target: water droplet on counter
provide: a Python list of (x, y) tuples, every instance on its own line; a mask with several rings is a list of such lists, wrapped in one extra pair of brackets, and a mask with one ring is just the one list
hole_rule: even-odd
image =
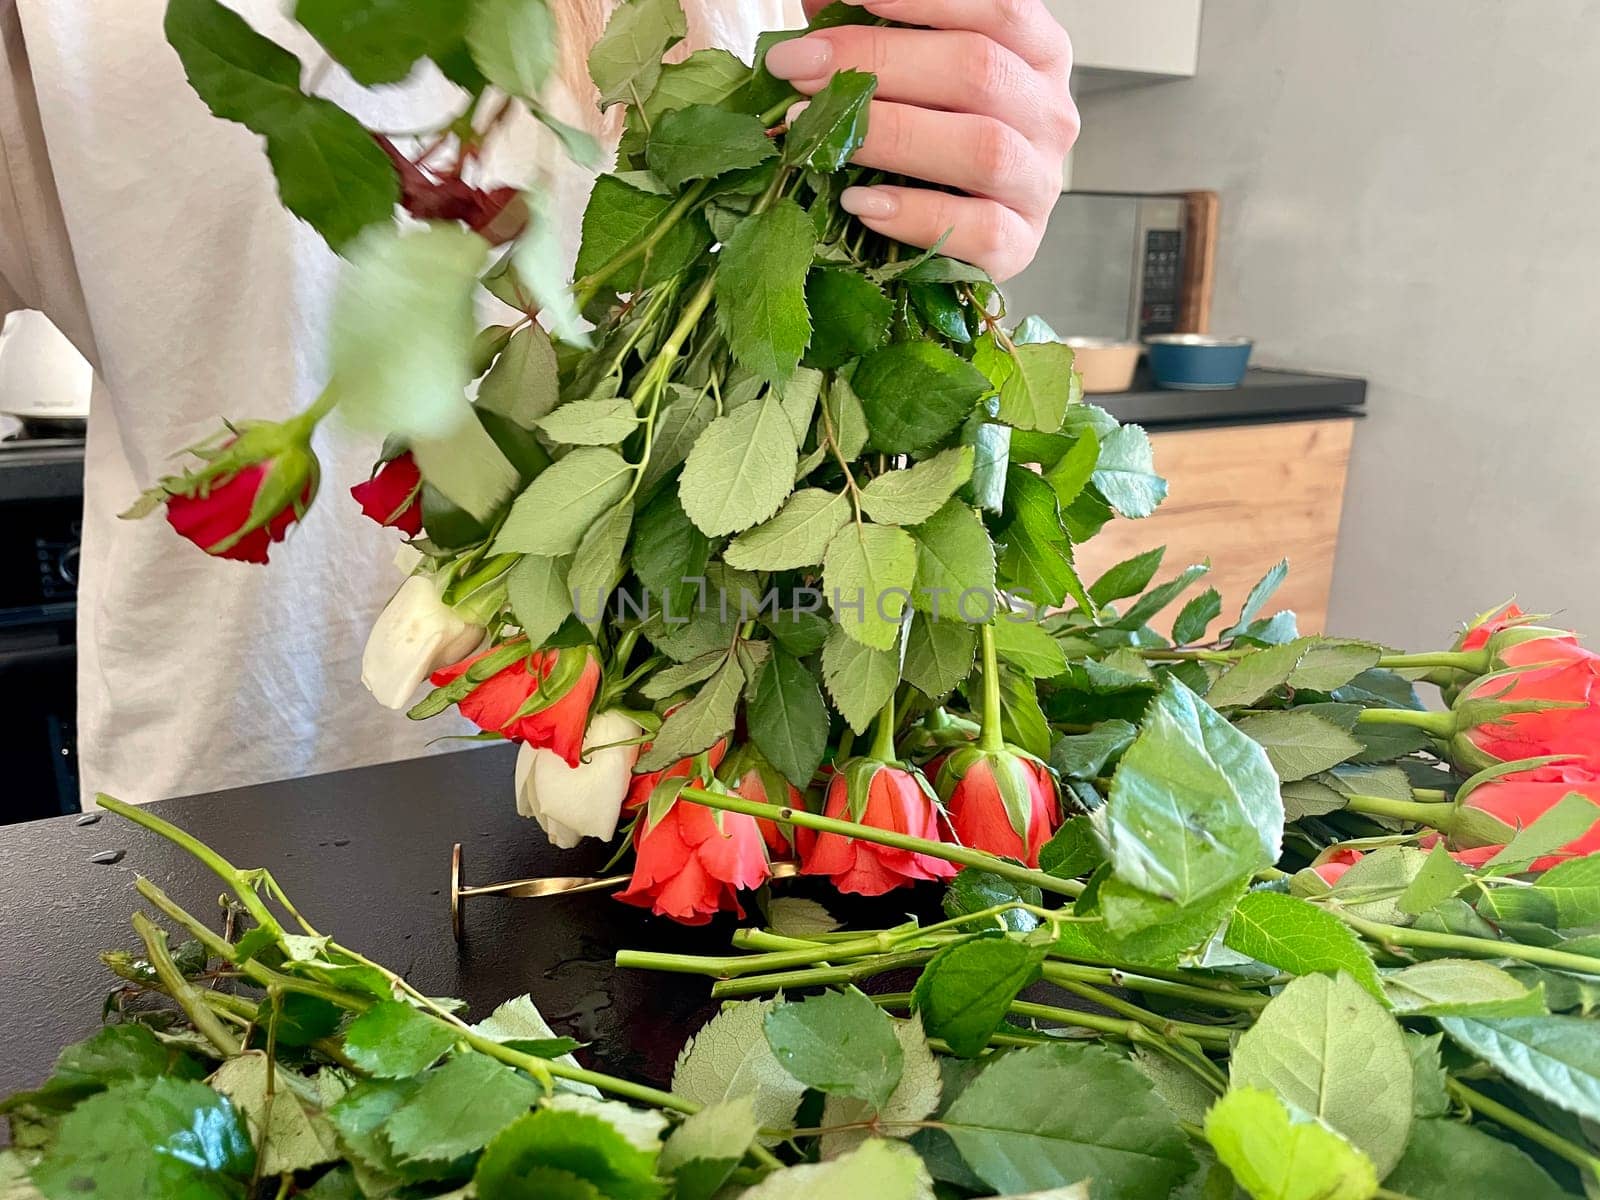
[(335, 847), (344, 847), (350, 844), (351, 839), (347, 838), (338, 838), (333, 841), (332, 845)]
[(87, 826), (96, 824), (102, 819), (102, 814), (98, 812), (94, 812), (84, 814), (75, 821), (76, 826)]
[(94, 854), (87, 860), (91, 863), (101, 865), (113, 865), (120, 862), (125, 856), (126, 851), (121, 849), (104, 851)]

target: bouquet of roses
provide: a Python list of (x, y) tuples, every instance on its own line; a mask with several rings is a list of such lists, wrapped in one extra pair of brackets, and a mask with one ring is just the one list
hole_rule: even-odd
[[(12, 1102), (13, 1124), (40, 1131), (24, 1168), (49, 1197), (110, 1190), (95, 1123), (117, 1111), (142, 1130), (163, 1114), (232, 1128), (237, 1149), (182, 1166), (222, 1196), (265, 1183), (280, 1195), (701, 1196), (746, 1185), (759, 1198), (830, 1185), (849, 1194), (1227, 1195), (1333, 1197), (1560, 1194), (1597, 1181), (1600, 1057), (1593, 927), (1600, 924), (1600, 656), (1510, 605), (1477, 619), (1449, 650), (1403, 655), (1362, 640), (1299, 635), (1293, 613), (1268, 611), (1287, 566), (1269, 572), (1229, 622), (1201, 563), (1162, 579), (1160, 549), (1081, 580), (1073, 548), (1112, 519), (1148, 517), (1166, 496), (1144, 432), (1082, 402), (1069, 351), (1037, 322), (1015, 321), (982, 271), (881, 240), (840, 210), (875, 82), (843, 71), (800, 112), (786, 84), (755, 67), (717, 50), (662, 64), (686, 28), (675, 0), (624, 3), (590, 58), (603, 103), (627, 106), (619, 161), (588, 204), (575, 283), (560, 279), (540, 193), (477, 177), (484, 143), (520, 111), (551, 125), (578, 154), (592, 149), (540, 105), (552, 30), (542, 0), (476, 0), (449, 18), (392, 20), (379, 6), (299, 4), (298, 19), (362, 83), (393, 81), (425, 57), (463, 88), (464, 110), (410, 150), (299, 89), (299, 63), (212, 0), (171, 0), (168, 32), (202, 98), (265, 137), (286, 203), (350, 259), (334, 319), (331, 382), (310, 411), (286, 423), (240, 422), (195, 450), (201, 465), (154, 487), (143, 504), (212, 554), (263, 562), (318, 490), (311, 431), (334, 408), (387, 438), (372, 478), (351, 489), (364, 512), (410, 542), (411, 570), (374, 629), (363, 672), (377, 699), (423, 719), (455, 706), (489, 737), (517, 741), (516, 802), (560, 846), (623, 833), (635, 866), (623, 899), (692, 924), (757, 901), (764, 927), (738, 930), (730, 957), (623, 953), (621, 967), (704, 974), (731, 1003), (686, 1049), (668, 1093), (580, 1068), (524, 1001), (476, 1026), (305, 923), (265, 873), (239, 870), (150, 815), (111, 806), (195, 851), (228, 885), (255, 928), (222, 940), (148, 884), (141, 893), (199, 944), (183, 964), (142, 924), (143, 957), (111, 960), (133, 991), (165, 994), (181, 1012), (185, 1072), (211, 1078), (180, 1100), (149, 1081), (158, 1055), (135, 1033), (137, 1070), (96, 1074), (75, 1051), (60, 1083)], [(779, 861), (852, 893), (945, 881), (944, 921), (846, 933), (815, 903), (766, 894)], [(323, 1005), (288, 1069), (313, 1140), (285, 1150), (271, 1094), (289, 996)], [(546, 1090), (564, 1079), (686, 1119), (662, 1142), (666, 1119)], [(482, 289), (519, 315), (478, 332), (471, 313)], [(853, 3), (824, 10), (819, 24), (878, 19)], [(909, 993), (872, 982), (912, 973)]]

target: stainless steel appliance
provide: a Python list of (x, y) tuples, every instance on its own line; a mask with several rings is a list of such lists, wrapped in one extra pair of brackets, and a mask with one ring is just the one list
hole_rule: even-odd
[(1068, 192), (1060, 197), (1033, 265), (1001, 288), (1012, 316), (1040, 315), (1062, 337), (1094, 337), (1137, 341), (1146, 335), (1175, 332), (1183, 328), (1187, 201), (1177, 196)]

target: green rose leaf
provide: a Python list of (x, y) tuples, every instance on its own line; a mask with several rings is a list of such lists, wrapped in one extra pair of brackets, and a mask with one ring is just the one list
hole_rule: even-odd
[(625, 501), (599, 519), (585, 534), (572, 559), (567, 575), (568, 589), (577, 615), (592, 634), (596, 633), (605, 615), (609, 598), (625, 572), (626, 548), (633, 523), (633, 503)]
[(766, 571), (789, 570), (820, 564), (830, 542), (850, 520), (852, 509), (847, 496), (818, 489), (806, 489), (793, 494), (774, 518), (738, 536), (725, 550), (724, 559), (729, 565), (743, 570)]
[(1561, 1200), (1569, 1195), (1530, 1156), (1506, 1141), (1454, 1120), (1432, 1119), (1417, 1122), (1404, 1157), (1383, 1182), (1390, 1192), (1423, 1200), (1504, 1200), (1507, 1196), (1522, 1200)]
[[(934, 619), (925, 613), (917, 613), (907, 633), (904, 662), (904, 679), (931, 699), (938, 699), (946, 695), (971, 675), (978, 638), (977, 629), (967, 624)], [(865, 724), (856, 731), (864, 731)]]
[(1459, 959), (1434, 959), (1384, 974), (1382, 987), (1395, 1010), (1405, 1015), (1429, 1016), (1494, 1017), (1543, 1016), (1546, 1010), (1541, 988), (1530, 988), (1506, 971), (1487, 962)]
[(1229, 947), (1289, 974), (1300, 975), (1345, 971), (1375, 997), (1384, 998), (1377, 971), (1362, 943), (1343, 921), (1303, 899), (1279, 893), (1261, 891), (1246, 895), (1237, 905), (1224, 938)]
[(750, 68), (729, 50), (708, 48), (694, 52), (681, 62), (664, 64), (657, 84), (641, 108), (631, 108), (619, 153), (620, 160), (631, 161), (644, 151), (649, 131), (669, 112), (695, 104), (720, 105), (750, 80)]
[(1238, 720), (1236, 727), (1263, 747), (1279, 779), (1284, 782), (1297, 781), (1327, 770), (1360, 755), (1363, 746), (1346, 731), (1317, 715), (1302, 709), (1257, 714)]
[[(1054, 434), (1061, 429), (1070, 404), (1081, 398), (1081, 381), (1073, 374), (1074, 351), (1059, 341), (1017, 346), (1015, 354), (1016, 366), (1000, 390), (998, 420), (1016, 428)], [(1149, 479), (1141, 474), (1136, 483), (1130, 473), (1129, 450), (1108, 444), (1101, 456), (1101, 471), (1114, 474), (1119, 482), (1127, 479), (1129, 486), (1122, 494), (1132, 496), (1134, 487), (1154, 491)], [(1153, 478), (1153, 463), (1147, 458), (1140, 460)], [(1125, 435), (1129, 428), (1137, 432), (1137, 427), (1128, 426), (1118, 432)], [(1159, 497), (1149, 504), (1151, 512)], [(1123, 515), (1147, 515), (1127, 512)]]
[(356, 119), (335, 104), (300, 92), (301, 63), (295, 56), (253, 30), (246, 21), (216, 0), (169, 0), (164, 23), (166, 38), (178, 53), (190, 85), (216, 116), (242, 124), (267, 139), (267, 150), (285, 207), (317, 230), (336, 251), (346, 246), (368, 225), (388, 222), (399, 199), (399, 179), (387, 156)]
[(887, 472), (870, 480), (860, 494), (862, 507), (875, 522), (896, 525), (914, 525), (930, 520), (972, 476), (973, 450), (967, 446), (959, 446), (942, 452), (905, 470)]
[[(643, 191), (608, 174), (598, 178), (583, 217), (581, 245), (574, 272), (581, 279), (591, 275), (652, 231), (673, 203), (672, 198)], [(647, 251), (640, 266), (625, 268), (612, 283), (618, 287), (651, 287), (682, 272), (710, 246), (712, 238), (699, 214), (691, 214), (679, 220)]]
[(1381, 1177), (1399, 1161), (1408, 1139), (1413, 1117), (1413, 1081), (1411, 1059), (1398, 1023), (1377, 1001), (1349, 976), (1306, 975), (1292, 981), (1262, 1011), (1254, 1027), (1239, 1037), (1231, 1064), (1231, 1078), (1234, 1088), (1262, 1088), (1276, 1093), (1283, 1101), (1336, 1130), (1370, 1158)]
[(562, 406), (536, 422), (538, 428), (555, 442), (567, 445), (602, 446), (619, 444), (637, 429), (639, 420), (630, 401), (623, 397), (608, 399), (578, 400)]
[(917, 455), (942, 442), (964, 422), (990, 386), (980, 371), (951, 351), (932, 342), (918, 341), (893, 344), (878, 350), (862, 360), (851, 379), (851, 387), (860, 400), (866, 416), (872, 448), (884, 453)]
[(1155, 471), (1152, 445), (1142, 427), (1130, 424), (1121, 426), (1101, 439), (1099, 462), (1093, 474), (1094, 483), (1111, 506), (1125, 517), (1140, 518), (1151, 516), (1167, 495), (1167, 482)]
[(834, 369), (878, 349), (888, 336), (893, 304), (879, 286), (859, 273), (837, 268), (816, 268), (809, 273), (806, 288), (807, 303), (814, 325), (812, 340), (803, 360), (807, 366), (823, 369)]
[(733, 171), (756, 166), (776, 155), (776, 150), (757, 117), (700, 104), (675, 109), (660, 118), (648, 142), (647, 156), (651, 170), (668, 187), (675, 190), (694, 180), (713, 178)]
[(743, 1096), (711, 1104), (689, 1116), (669, 1135), (660, 1153), (659, 1172), (674, 1179), (677, 1200), (710, 1200), (732, 1174), (757, 1136), (759, 1129), (750, 1097)]
[(662, 74), (662, 56), (687, 35), (687, 20), (678, 0), (628, 0), (617, 8), (589, 55), (590, 74), (601, 94), (602, 108), (622, 101), (638, 107), (651, 94)]
[(405, 78), (419, 58), (445, 55), (459, 45), (465, 29), (468, 8), (455, 0), (297, 0), (293, 17), (364, 87), (396, 83)]
[(717, 322), (738, 362), (773, 383), (783, 383), (793, 372), (811, 339), (811, 320), (806, 301), (806, 278), (812, 263), (816, 230), (809, 216), (794, 202), (785, 198), (764, 212), (742, 219), (723, 245), (716, 280)]
[(1088, 733), (1058, 737), (1052, 748), (1049, 764), (1064, 777), (1090, 781), (1100, 775), (1107, 765), (1122, 754), (1138, 735), (1138, 728), (1126, 721), (1113, 720), (1097, 723)]
[(1315, 1120), (1296, 1120), (1278, 1097), (1268, 1091), (1246, 1087), (1229, 1093), (1214, 1105), (1205, 1118), (1205, 1136), (1236, 1182), (1255, 1200), (1368, 1200), (1378, 1193), (1378, 1176), (1370, 1159), (1338, 1133)]
[[(1031, 884), (1019, 884), (988, 872), (969, 867), (962, 870), (948, 885), (942, 903), (946, 915), (952, 918), (975, 913), (1000, 905), (1018, 902), (1039, 906), (1043, 904), (1042, 891)], [(1038, 927), (1039, 920), (1033, 913), (1014, 908), (999, 918), (1006, 928), (1016, 932), (1029, 932)]]
[(982, 937), (942, 949), (928, 964), (913, 990), (913, 1004), (929, 1034), (948, 1043), (953, 1053), (972, 1059), (983, 1053), (1020, 991), (1037, 980), (1046, 952), (1045, 946), (1031, 946), (1003, 937)]
[(837, 624), (852, 638), (876, 650), (887, 651), (898, 643), (902, 616), (910, 600), (917, 567), (916, 542), (905, 530), (881, 525), (857, 525), (850, 522), (830, 542), (824, 558), (824, 582)]
[(1145, 552), (1112, 567), (1089, 588), (1089, 594), (1096, 603), (1102, 606), (1143, 592), (1159, 569), (1167, 551), (1164, 546)]
[(639, 759), (636, 768), (640, 773), (665, 769), (681, 759), (706, 751), (734, 727), (739, 699), (745, 684), (744, 672), (735, 659), (729, 658), (695, 696), (668, 716), (646, 752)]
[[(1009, 1052), (994, 1058), (949, 1106), (940, 1123), (973, 1171), (1000, 1194), (1060, 1187), (1063, 1180), (1095, 1179), (1095, 1196), (1104, 1200), (1141, 1200), (1166, 1195), (1195, 1169), (1195, 1162), (1177, 1120), (1138, 1069), (1097, 1046), (1045, 1045)], [(1116, 1096), (1116, 1104), (1065, 1104), (1063, 1097)]]
[(792, 123), (785, 141), (784, 160), (789, 165), (807, 164), (812, 170), (826, 174), (841, 170), (860, 147), (866, 137), (868, 106), (878, 84), (875, 75), (853, 70), (835, 72), (827, 85), (811, 99)]
[(257, 1159), (246, 1124), (228, 1099), (203, 1084), (189, 1080), (157, 1079), (124, 1082), (83, 1101), (63, 1119), (49, 1154), (32, 1172), (33, 1183), (50, 1200), (73, 1200), (88, 1194), (108, 1200), (144, 1200), (158, 1196), (181, 1196), (204, 1200), (233, 1200), (244, 1195)]
[(1003, 585), (1037, 606), (1058, 607), (1070, 596), (1087, 612), (1094, 608), (1073, 565), (1072, 546), (1062, 522), (1062, 515), (1056, 493), (1044, 479), (1026, 468), (1013, 465), (1008, 472), (1006, 495), (1008, 521), (998, 535), (1006, 547), (999, 564)]
[(702, 532), (714, 537), (748, 528), (772, 517), (790, 494), (798, 458), (792, 428), (779, 400), (770, 394), (758, 402), (745, 405), (713, 421), (694, 444), (677, 487), (684, 511)]
[(1032, 678), (1048, 679), (1060, 675), (1066, 670), (1067, 660), (1061, 644), (1041, 626), (1029, 620), (1003, 616), (993, 624), (996, 649), (1001, 658)]
[(860, 1146), (869, 1136), (868, 1129), (889, 1136), (911, 1136), (916, 1124), (929, 1116), (938, 1106), (942, 1093), (941, 1071), (918, 1018), (892, 1021), (891, 1025), (902, 1052), (904, 1065), (899, 1083), (881, 1109), (874, 1109), (870, 1102), (841, 1094), (829, 1094), (825, 1102), (821, 1124), (826, 1127), (861, 1126), (855, 1129), (843, 1128), (822, 1137), (820, 1147), (824, 1158), (833, 1159)]
[(383, 1129), (389, 1143), (401, 1162), (447, 1161), (485, 1147), (499, 1132), (537, 1103), (543, 1091), (537, 1084), (491, 1058), (478, 1052), (463, 1052), (423, 1076), (415, 1092), (395, 1109)]
[(1221, 596), (1215, 588), (1209, 588), (1204, 592), (1190, 599), (1184, 606), (1175, 620), (1172, 630), (1172, 641), (1179, 646), (1187, 645), (1201, 640), (1210, 624), (1220, 616), (1222, 609)]
[(334, 1128), (296, 1084), (298, 1080), (292, 1076), (276, 1081), (276, 1087), (269, 1087), (269, 1078), (275, 1071), (264, 1053), (250, 1052), (224, 1062), (208, 1081), (214, 1090), (228, 1098), (245, 1119), (261, 1152), (261, 1174), (276, 1176), (321, 1165), (343, 1157)]
[(1236, 635), (1257, 618), (1268, 602), (1281, 586), (1287, 577), (1290, 563), (1285, 559), (1276, 564), (1251, 590), (1237, 620), (1231, 628), (1220, 635), (1220, 640), (1227, 641)]
[(776, 648), (763, 666), (748, 713), (750, 734), (758, 750), (798, 788), (805, 790), (809, 785), (826, 752), (829, 728), (828, 712), (815, 678), (809, 669), (785, 651)]
[[(1277, 862), (1284, 820), (1277, 780), (1263, 750), (1238, 731), (1175, 678), (1169, 678), (1146, 712), (1141, 733), (1122, 758), (1110, 788), (1103, 829), (1116, 876), (1131, 886), (1182, 905), (1192, 903)], [(1198, 827), (1208, 831), (1204, 840), (1193, 836)]]
[(526, 555), (513, 566), (507, 577), (508, 597), (517, 622), (527, 635), (531, 645), (542, 645), (573, 612), (572, 593), (568, 585), (568, 559)]
[(1509, 1080), (1565, 1110), (1590, 1120), (1600, 1119), (1600, 1023), (1566, 1015), (1503, 1018), (1444, 1017), (1439, 1023), (1456, 1044), (1502, 1073)]
[(550, 338), (538, 324), (531, 324), (511, 337), (480, 384), (477, 399), (478, 409), (501, 414), (521, 428), (530, 429), (556, 407), (559, 399), (558, 362)]
[(758, 1184), (741, 1193), (740, 1200), (815, 1200), (820, 1196), (849, 1197), (870, 1197), (874, 1200), (929, 1200), (934, 1195), (928, 1170), (916, 1152), (902, 1144), (879, 1139), (869, 1139), (856, 1149), (828, 1162), (795, 1166), (770, 1174)]
[(604, 1118), (584, 1112), (545, 1109), (520, 1116), (489, 1141), (472, 1179), (479, 1200), (515, 1200), (532, 1195), (561, 1196), (563, 1191), (547, 1186), (530, 1188), (530, 1181), (552, 1178), (542, 1173), (562, 1173), (589, 1184), (588, 1193), (568, 1191), (568, 1196), (589, 1194), (625, 1200), (655, 1200), (662, 1192), (655, 1176), (656, 1151), (640, 1149)]
[(792, 1124), (806, 1085), (793, 1077), (778, 1063), (764, 1033), (764, 1021), (779, 1003), (775, 1000), (729, 1002), (687, 1042), (677, 1058), (672, 1079), (673, 1093), (704, 1106), (750, 1097), (760, 1127), (781, 1128)]
[(901, 1080), (905, 1058), (890, 1018), (861, 992), (854, 990), (828, 992), (797, 1002), (779, 1005), (764, 1020), (766, 1038), (779, 1064), (795, 1078), (816, 1089), (865, 1101), (880, 1113)]
[(555, 20), (545, 0), (473, 0), (466, 36), (473, 61), (488, 80), (507, 94), (537, 101), (556, 61), (559, 38)]
[(1503, 921), (1536, 924), (1555, 929), (1572, 929), (1600, 924), (1600, 855), (1591, 855), (1560, 863), (1537, 877), (1530, 887), (1496, 888), (1491, 894), (1495, 917)]
[(613, 450), (587, 447), (573, 451), (546, 470), (518, 497), (494, 544), (492, 553), (521, 553), (555, 558), (573, 554), (592, 525), (624, 497), (634, 469)]
[(1305, 643), (1297, 641), (1252, 651), (1240, 659), (1217, 679), (1208, 693), (1208, 701), (1216, 708), (1249, 706), (1287, 683), (1305, 652)]
[(996, 560), (994, 546), (983, 522), (970, 507), (958, 500), (951, 500), (911, 532), (916, 542), (917, 564), (912, 597), (913, 608), (941, 621), (958, 621), (970, 624), (988, 624), (995, 610)]
[(456, 1034), (410, 1005), (394, 1001), (382, 1001), (370, 1008), (353, 1022), (345, 1034), (345, 1053), (358, 1068), (370, 1075), (392, 1078), (407, 1077), (424, 1071), (446, 1053), (456, 1041)]

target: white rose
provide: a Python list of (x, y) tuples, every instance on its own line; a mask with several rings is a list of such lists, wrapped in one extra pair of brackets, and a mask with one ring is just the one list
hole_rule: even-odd
[[(575, 769), (552, 750), (522, 745), (514, 772), (518, 814), (536, 819), (554, 845), (566, 849), (575, 848), (584, 836), (608, 840), (614, 836), (635, 763), (641, 752), (640, 744), (614, 745), (638, 738), (644, 729), (624, 713), (609, 710), (591, 718), (583, 743), (585, 756)], [(607, 748), (589, 752), (599, 745)]]
[(442, 601), (436, 579), (416, 574), (405, 581), (374, 624), (362, 657), (362, 682), (380, 703), (393, 710), (407, 709), (418, 688), (433, 671), (463, 659), (475, 650), (486, 632), (483, 627), (469, 622)]

